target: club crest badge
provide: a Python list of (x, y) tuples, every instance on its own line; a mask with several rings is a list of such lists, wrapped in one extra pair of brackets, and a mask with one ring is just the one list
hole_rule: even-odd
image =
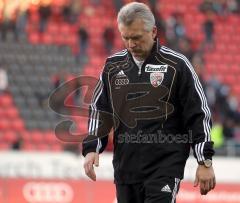
[(150, 81), (154, 88), (155, 87), (159, 87), (157, 86), (161, 85), (162, 82), (164, 78), (164, 73), (160, 72), (154, 72), (150, 73)]

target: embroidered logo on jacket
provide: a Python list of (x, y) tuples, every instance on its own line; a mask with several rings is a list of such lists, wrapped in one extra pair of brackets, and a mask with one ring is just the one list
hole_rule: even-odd
[(157, 86), (161, 85), (162, 82), (164, 78), (164, 73), (158, 72), (153, 72), (151, 73), (150, 74), (150, 81), (153, 87), (159, 87)]
[(124, 74), (123, 70), (119, 71), (120, 72), (116, 75), (115, 84), (115, 85), (119, 86), (124, 85), (128, 85), (129, 84), (129, 80), (125, 73)]
[(167, 72), (168, 65), (159, 65), (147, 64), (145, 67), (145, 72)]
[(170, 185), (166, 185), (160, 190), (163, 192), (167, 192), (171, 193), (172, 192), (169, 186)]
[(123, 70), (119, 71), (119, 73), (115, 76), (118, 78), (122, 77), (126, 77), (125, 72), (124, 74)]

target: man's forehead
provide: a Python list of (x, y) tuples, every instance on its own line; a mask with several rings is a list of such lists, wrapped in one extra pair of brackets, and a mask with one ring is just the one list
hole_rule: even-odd
[(118, 25), (119, 29), (121, 26), (121, 28), (132, 29), (139, 29), (144, 28), (144, 21), (141, 19), (136, 19), (134, 20), (130, 23), (127, 24), (123, 23), (119, 23)]
[(139, 36), (143, 35), (143, 32), (140, 30), (141, 31), (137, 30), (139, 31), (135, 30), (137, 31), (133, 30), (122, 30), (124, 31), (120, 31), (121, 35), (124, 37), (132, 37)]
[(136, 24), (132, 23), (131, 25), (127, 25), (121, 24), (119, 26), (119, 31), (120, 31), (122, 35), (138, 35), (144, 32), (145, 31), (144, 26), (144, 24), (143, 23), (139, 24)]

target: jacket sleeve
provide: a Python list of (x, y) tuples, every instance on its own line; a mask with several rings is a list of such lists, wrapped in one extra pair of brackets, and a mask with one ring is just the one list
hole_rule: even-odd
[(83, 140), (83, 144), (82, 151), (83, 156), (87, 156), (85, 155), (90, 152), (95, 152), (99, 153), (103, 152), (107, 145), (108, 141), (108, 135), (113, 125), (112, 112), (111, 104), (109, 96), (109, 90), (108, 83), (107, 74), (104, 70), (101, 74), (99, 79), (94, 90), (92, 98), (91, 103), (89, 106), (88, 132), (88, 136)]
[(179, 98), (182, 111), (183, 120), (182, 121), (184, 125), (184, 129), (191, 133), (192, 137), (192, 146), (194, 153), (195, 158), (197, 159), (198, 163), (203, 161), (207, 159), (211, 159), (214, 154), (213, 146), (213, 142), (211, 140), (210, 133), (212, 124), (211, 119), (211, 115), (203, 89), (201, 84), (196, 73), (195, 73), (194, 69), (189, 61), (185, 57), (181, 63), (181, 68), (179, 84)]

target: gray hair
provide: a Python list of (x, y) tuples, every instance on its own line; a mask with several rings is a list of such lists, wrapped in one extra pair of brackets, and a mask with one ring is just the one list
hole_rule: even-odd
[(145, 4), (143, 3), (133, 2), (128, 4), (127, 4), (121, 8), (118, 14), (117, 20), (119, 25), (120, 24), (126, 25), (128, 26), (132, 24), (134, 20), (138, 19), (142, 19), (145, 25), (146, 32), (147, 31), (151, 31), (152, 29), (155, 25), (155, 20), (154, 16), (149, 7)]

